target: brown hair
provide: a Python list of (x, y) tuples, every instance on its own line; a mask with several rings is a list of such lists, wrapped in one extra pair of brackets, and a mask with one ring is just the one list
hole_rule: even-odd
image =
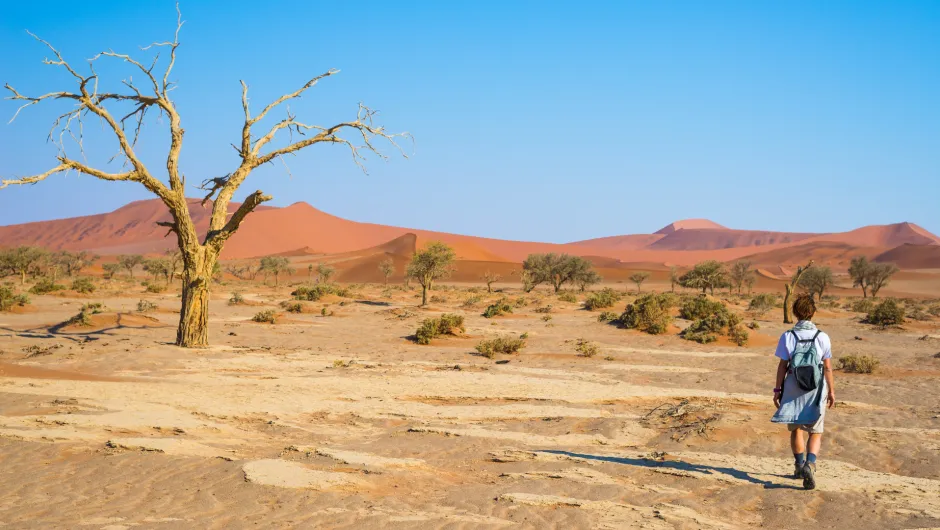
[(799, 294), (793, 304), (793, 314), (800, 320), (810, 320), (814, 315), (816, 311), (816, 307), (815, 302), (812, 296), (808, 294)]

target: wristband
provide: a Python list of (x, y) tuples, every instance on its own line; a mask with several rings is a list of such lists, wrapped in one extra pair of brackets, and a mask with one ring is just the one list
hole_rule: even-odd
[(782, 392), (782, 388), (774, 388), (773, 391), (775, 393), (780, 393)]

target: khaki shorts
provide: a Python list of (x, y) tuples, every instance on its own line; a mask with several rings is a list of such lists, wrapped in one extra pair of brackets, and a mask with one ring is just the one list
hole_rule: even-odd
[(787, 425), (789, 432), (793, 432), (798, 430), (802, 430), (808, 432), (812, 434), (822, 434), (824, 431), (824, 422), (826, 416), (822, 415), (815, 424), (789, 424)]

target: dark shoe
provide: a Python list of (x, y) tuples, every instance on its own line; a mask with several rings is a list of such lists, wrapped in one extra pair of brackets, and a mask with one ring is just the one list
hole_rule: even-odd
[(815, 463), (806, 462), (802, 469), (802, 473), (803, 483), (804, 489), (809, 490), (815, 489), (816, 485), (815, 475), (816, 467)]
[(796, 479), (802, 478), (803, 474), (802, 469), (802, 465), (798, 463), (794, 463), (794, 478), (798, 478)]

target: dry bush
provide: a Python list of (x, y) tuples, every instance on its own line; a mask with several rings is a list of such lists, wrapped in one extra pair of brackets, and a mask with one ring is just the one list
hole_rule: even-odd
[(707, 318), (726, 309), (723, 303), (719, 301), (710, 299), (703, 295), (687, 298), (681, 306), (679, 312), (680, 317), (691, 321)]
[(333, 311), (327, 306), (323, 306), (321, 309), (321, 316), (326, 317), (332, 316), (334, 315), (334, 311)]
[(888, 298), (876, 305), (868, 314), (865, 320), (866, 323), (881, 326), (883, 329), (889, 326), (895, 326), (904, 323), (905, 312), (903, 308), (899, 306), (896, 300)]
[(611, 311), (604, 311), (599, 314), (597, 320), (601, 323), (610, 323), (619, 321), (619, 317), (615, 312)]
[(526, 346), (526, 341), (524, 335), (519, 338), (499, 337), (494, 339), (484, 340), (477, 344), (475, 348), (482, 356), (489, 358), (494, 358), (498, 353), (509, 354), (513, 354), (517, 353)]
[(867, 314), (872, 311), (875, 307), (875, 303), (871, 299), (867, 298), (863, 298), (853, 302), (850, 309), (854, 312)]
[(571, 303), (578, 303), (578, 299), (574, 293), (568, 292), (561, 292), (557, 297), (559, 301)]
[(745, 346), (749, 339), (749, 334), (741, 324), (741, 318), (736, 314), (732, 312), (721, 302), (715, 302), (699, 297), (695, 303), (685, 305), (681, 311), (685, 310), (688, 315), (705, 315), (694, 320), (692, 324), (681, 332), (680, 336), (685, 339), (703, 344), (715, 342), (719, 334), (726, 334), (730, 340), (739, 346)]
[(253, 322), (276, 324), (278, 316), (274, 310), (269, 309), (258, 312), (252, 318)]
[(350, 293), (349, 289), (343, 288), (330, 284), (315, 284), (311, 286), (302, 286), (291, 292), (291, 296), (298, 300), (309, 301), (317, 301), (326, 295), (333, 294), (342, 297), (347, 297)]
[(549, 322), (552, 320), (552, 316), (550, 315), (545, 315), (541, 317), (541, 320), (544, 322)]
[(513, 305), (517, 308), (521, 308), (529, 305), (529, 301), (526, 297), (522, 296), (520, 296), (515, 300)]
[(437, 318), (431, 318), (425, 319), (415, 333), (416, 343), (426, 345), (436, 338), (441, 335), (451, 335), (458, 336), (465, 331), (464, 321), (464, 317), (456, 314), (444, 314)]
[(145, 291), (149, 293), (153, 293), (157, 294), (162, 293), (166, 290), (166, 286), (156, 283), (147, 283)]
[(440, 295), (432, 295), (429, 300), (432, 303), (444, 303), (448, 302), (448, 298), (446, 296)]
[(24, 306), (29, 303), (29, 299), (27, 295), (23, 294), (16, 294), (11, 287), (4, 285), (0, 285), (0, 311), (8, 311), (15, 306)]
[(880, 364), (880, 361), (872, 356), (866, 355), (856, 355), (852, 354), (839, 358), (839, 368), (845, 372), (856, 373), (870, 374), (875, 372)]
[(688, 400), (682, 400), (677, 404), (663, 403), (650, 411), (639, 421), (644, 427), (664, 429), (672, 432), (671, 439), (680, 442), (693, 434), (707, 438), (709, 433), (715, 428), (711, 425), (721, 418), (719, 405), (713, 402), (708, 401), (693, 403)]
[(585, 300), (585, 308), (592, 311), (598, 309), (604, 309), (612, 307), (621, 300), (622, 296), (618, 291), (610, 288), (601, 289), (603, 290), (591, 292)]
[(579, 356), (586, 357), (590, 358), (596, 356), (599, 352), (599, 348), (597, 344), (591, 341), (586, 340), (582, 338), (578, 338), (576, 343), (575, 348), (579, 355)]
[(534, 311), (535, 313), (546, 314), (553, 312), (553, 307), (551, 304), (547, 304), (549, 305), (537, 307)]
[(628, 305), (619, 319), (621, 325), (626, 328), (635, 329), (651, 334), (662, 334), (667, 332), (672, 320), (670, 310), (675, 302), (675, 298), (666, 294), (649, 294), (639, 298), (633, 303)]
[(755, 330), (759, 330), (760, 328), (759, 322), (753, 321), (746, 326), (750, 329)]
[(62, 290), (66, 290), (64, 285), (55, 284), (51, 279), (46, 278), (42, 278), (33, 285), (29, 290), (30, 293), (40, 295)]
[(228, 305), (241, 305), (245, 303), (245, 300), (242, 294), (237, 291), (231, 292), (231, 296), (228, 301)]
[(153, 311), (157, 309), (157, 305), (149, 300), (140, 299), (137, 305), (137, 312), (145, 313)]
[(71, 290), (84, 294), (90, 294), (94, 292), (96, 288), (94, 284), (90, 278), (81, 277), (83, 278), (77, 278), (72, 282), (71, 286)]
[(89, 303), (83, 305), (80, 310), (80, 312), (65, 322), (66, 325), (76, 325), (85, 327), (92, 326), (91, 315), (100, 313), (104, 310), (103, 303)]
[(303, 303), (295, 301), (281, 301), (280, 306), (286, 311), (292, 313), (303, 313), (305, 307)]
[(502, 297), (496, 301), (485, 309), (482, 316), (489, 318), (499, 316), (513, 312), (513, 307), (509, 302), (508, 298)]
[[(469, 308), (473, 308), (483, 300), (482, 296), (474, 294), (466, 298), (462, 304), (462, 307)], [(432, 300), (433, 302), (433, 297)]]
[(769, 293), (761, 293), (754, 296), (749, 303), (748, 311), (757, 316), (761, 316), (775, 307), (777, 300), (776, 295)]

